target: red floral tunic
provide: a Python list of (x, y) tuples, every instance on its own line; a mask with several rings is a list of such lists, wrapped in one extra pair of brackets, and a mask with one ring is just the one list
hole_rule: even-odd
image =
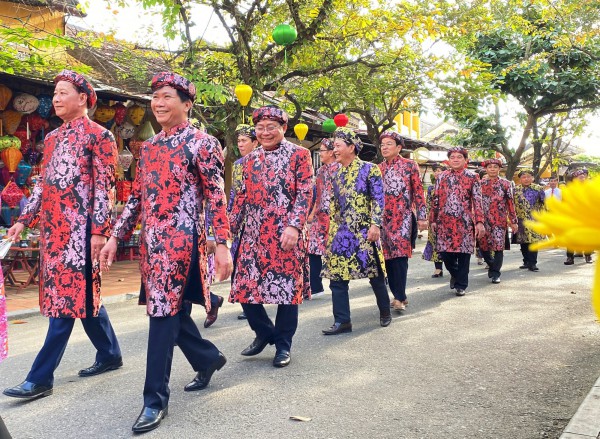
[(436, 182), (433, 198), (433, 203), (430, 215), (430, 221), (436, 225), (436, 251), (441, 252), (473, 253), (475, 248), (474, 226), (478, 222), (483, 222), (483, 216), (481, 192), (481, 187), (478, 176), (473, 172), (465, 169), (457, 171), (451, 169), (443, 172)]
[(6, 303), (4, 286), (4, 282), (3, 275), (0, 269), (0, 362), (6, 358), (8, 354), (8, 327), (6, 311)]
[[(40, 307), (43, 315), (58, 318), (81, 318), (97, 316), (101, 302), (100, 295), (100, 273), (98, 263), (92, 267), (91, 260), (85, 261), (92, 234), (108, 236), (114, 198), (115, 172), (117, 157), (117, 150), (113, 135), (103, 127), (83, 116), (65, 124), (48, 134), (45, 139), (43, 169), (42, 178), (33, 191), (32, 196), (18, 221), (28, 226), (39, 213), (40, 232)], [(88, 281), (92, 282), (92, 309), (86, 309), (86, 286)]]
[[(240, 242), (229, 301), (254, 304), (300, 304), (304, 294), (309, 295), (307, 243), (304, 228), (311, 205), (313, 168), (310, 153), (307, 149), (283, 140), (277, 149), (268, 152), (260, 147), (244, 157), (242, 165), (242, 182), (240, 190), (236, 195), (230, 217), (233, 234), (239, 233)], [(287, 226), (293, 226), (301, 232), (296, 247), (288, 251), (283, 250), (280, 243), (281, 234)]]
[(146, 304), (148, 315), (154, 317), (174, 316), (180, 310), (191, 264), (194, 234), (197, 238), (198, 260), (202, 290), (189, 299), (195, 303), (204, 303), (206, 310), (210, 311), (209, 285), (207, 278), (206, 232), (203, 205), (208, 206), (215, 236), (217, 241), (229, 239), (230, 235), (225, 206), (222, 150), (217, 139), (194, 128), (187, 121), (172, 128), (168, 132), (162, 131), (142, 145), (132, 193), (113, 231), (113, 236), (123, 240), (129, 235), (141, 217), (140, 250), (140, 268), (145, 295), (140, 295), (140, 304)]
[(326, 250), (330, 220), (328, 212), (331, 195), (331, 188), (332, 178), (341, 166), (338, 162), (334, 162), (327, 165), (322, 165), (317, 172), (316, 179), (316, 192), (315, 203), (316, 207), (313, 220), (310, 224), (309, 235), (309, 254), (324, 255)]
[(482, 197), (484, 218), (484, 225), (486, 230), (486, 234), (479, 242), (481, 250), (486, 251), (503, 251), (505, 246), (505, 237), (508, 226), (508, 220), (512, 224), (516, 224), (517, 220), (511, 184), (508, 180), (502, 178), (488, 179), (481, 180)]
[(385, 161), (379, 165), (382, 174), (385, 201), (384, 206), (381, 239), (384, 257), (386, 260), (401, 257), (412, 257), (411, 237), (412, 223), (412, 208), (414, 203), (416, 208), (418, 220), (426, 220), (427, 214), (422, 185), (418, 166), (414, 161), (398, 156), (390, 162)]

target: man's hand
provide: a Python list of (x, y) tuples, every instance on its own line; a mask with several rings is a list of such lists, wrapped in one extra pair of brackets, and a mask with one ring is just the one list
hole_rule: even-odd
[(284, 230), (280, 239), (281, 246), (284, 251), (288, 251), (294, 248), (297, 244), (299, 236), (299, 230), (292, 226), (287, 226)]
[(100, 260), (100, 267), (102, 272), (108, 272), (113, 261), (115, 260), (117, 251), (118, 241), (116, 237), (111, 237), (101, 249), (99, 258)]
[(476, 224), (475, 229), (475, 235), (476, 239), (479, 239), (483, 237), (486, 233), (484, 225), (480, 222)]
[(230, 249), (224, 244), (216, 245), (215, 255), (215, 259), (216, 277), (217, 281), (222, 281), (230, 277), (232, 273), (233, 269), (233, 265), (232, 260)]
[(207, 255), (211, 255), (211, 254), (215, 253), (216, 249), (216, 244), (215, 240), (211, 239), (207, 240)]
[(93, 234), (91, 238), (91, 257), (94, 264), (98, 262), (100, 257), (100, 253), (107, 241), (106, 237), (102, 235), (97, 235)]
[(380, 228), (374, 224), (372, 224), (369, 229), (367, 235), (367, 240), (371, 242), (375, 242), (379, 240), (380, 238)]
[(15, 242), (19, 237), (22, 231), (24, 230), (25, 226), (23, 223), (17, 222), (7, 231), (7, 239), (12, 240), (10, 241)]
[(418, 223), (418, 231), (422, 231), (427, 230), (427, 221), (425, 220), (419, 220)]

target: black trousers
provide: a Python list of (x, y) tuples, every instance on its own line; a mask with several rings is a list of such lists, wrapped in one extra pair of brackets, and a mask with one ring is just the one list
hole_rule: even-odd
[(399, 257), (386, 260), (385, 261), (389, 287), (395, 299), (400, 301), (404, 301), (407, 299), (406, 292), (406, 287), (408, 264), (408, 257)]
[(319, 293), (324, 291), (321, 275), (322, 265), (322, 256), (315, 254), (309, 254), (310, 278), (310, 283), (311, 293), (314, 294)]
[(494, 257), (491, 256), (492, 251), (482, 251), (483, 257), (485, 261), (489, 266), (488, 275), (489, 278), (499, 278), (501, 275), (501, 270), (503, 263), (503, 251), (494, 251)]
[(455, 280), (454, 287), (458, 289), (466, 290), (468, 286), (468, 277), (471, 254), (469, 253), (445, 252), (441, 252), (440, 255), (443, 260), (447, 270)]
[(242, 307), (251, 328), (255, 333), (257, 338), (269, 340), (270, 343), (274, 343), (277, 350), (283, 350), (290, 351), (292, 343), (292, 339), (297, 329), (298, 323), (298, 305), (278, 305), (275, 323), (274, 325), (262, 304), (249, 304), (241, 303)]
[(205, 369), (218, 359), (219, 351), (213, 343), (201, 337), (198, 328), (187, 311), (183, 308), (179, 313), (173, 316), (161, 317), (149, 317), (149, 329), (147, 353), (146, 378), (143, 392), (144, 406), (156, 409), (163, 409), (167, 407), (170, 393), (169, 384), (175, 342), (177, 344), (195, 372)]
[[(332, 294), (332, 304), (334, 319), (335, 323), (351, 323), (351, 317), (349, 291), (349, 280), (330, 280), (330, 287)], [(382, 271), (376, 278), (369, 278), (369, 281), (375, 295), (378, 308), (380, 312), (380, 316), (390, 315), (390, 301), (385, 280)]]
[(530, 243), (521, 243), (520, 246), (521, 252), (523, 256), (523, 262), (525, 266), (530, 267), (536, 266), (537, 262), (537, 258), (538, 252), (536, 251), (530, 251), (529, 248)]

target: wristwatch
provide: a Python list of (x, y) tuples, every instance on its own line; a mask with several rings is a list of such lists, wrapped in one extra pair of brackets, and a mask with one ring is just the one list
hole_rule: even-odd
[(220, 245), (224, 245), (229, 249), (231, 249), (232, 245), (232, 241), (230, 240), (217, 240), (217, 245), (222, 244)]

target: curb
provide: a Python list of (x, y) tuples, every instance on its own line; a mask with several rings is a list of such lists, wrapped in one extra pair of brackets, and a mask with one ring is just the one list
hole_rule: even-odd
[(595, 439), (599, 437), (600, 433), (600, 377), (598, 379), (576, 412), (563, 432), (559, 439)]

